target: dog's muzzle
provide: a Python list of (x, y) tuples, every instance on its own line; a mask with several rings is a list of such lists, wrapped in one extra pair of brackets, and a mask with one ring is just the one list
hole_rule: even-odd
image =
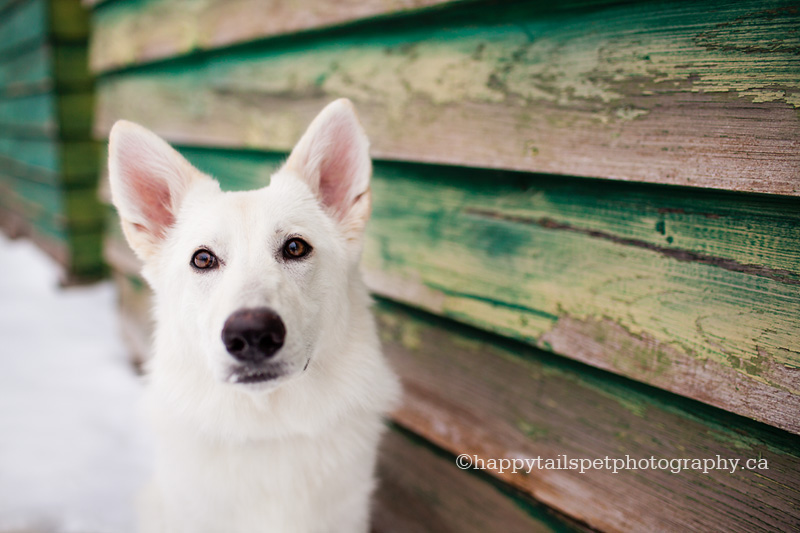
[(270, 308), (263, 307), (259, 308), (238, 310), (229, 316), (224, 325), (222, 332), (222, 340), (227, 350), (234, 358), (243, 363), (254, 365), (258, 364), (273, 357), (284, 344), (286, 334), (286, 330), (283, 322), (278, 314)]

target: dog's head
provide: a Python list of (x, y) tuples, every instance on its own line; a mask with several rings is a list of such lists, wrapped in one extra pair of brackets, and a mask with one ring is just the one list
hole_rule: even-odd
[(110, 132), (109, 165), (112, 196), (128, 242), (144, 263), (143, 273), (156, 292), (157, 338), (165, 343), (160, 351), (181, 351), (184, 355), (205, 361), (212, 376), (220, 381), (251, 390), (269, 389), (304, 372), (317, 354), (327, 351), (319, 345), (322, 337), (332, 350), (346, 333), (361, 249), (363, 231), (370, 213), (369, 179), (371, 174), (368, 141), (349, 101), (340, 99), (323, 109), (266, 188), (244, 192), (222, 192), (216, 181), (200, 172), (158, 136), (135, 124), (119, 121)]

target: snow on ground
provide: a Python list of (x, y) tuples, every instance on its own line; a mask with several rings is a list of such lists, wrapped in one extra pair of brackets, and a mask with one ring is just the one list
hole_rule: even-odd
[(118, 337), (114, 287), (108, 282), (88, 287), (58, 288), (58, 266), (26, 240), (10, 241), (0, 233), (0, 413), (0, 532), (14, 531), (103, 533), (135, 530), (135, 495), (147, 475), (150, 458), (137, 409), (142, 385), (127, 362), (127, 351)]

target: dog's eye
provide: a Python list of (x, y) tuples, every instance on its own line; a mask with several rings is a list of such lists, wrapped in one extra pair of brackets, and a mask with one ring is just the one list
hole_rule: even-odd
[(191, 265), (195, 268), (201, 270), (206, 270), (216, 268), (218, 264), (218, 260), (216, 256), (208, 250), (202, 249), (195, 252), (191, 261)]
[(307, 242), (299, 238), (292, 238), (285, 243), (283, 249), (283, 254), (286, 259), (299, 259), (309, 254), (312, 248)]

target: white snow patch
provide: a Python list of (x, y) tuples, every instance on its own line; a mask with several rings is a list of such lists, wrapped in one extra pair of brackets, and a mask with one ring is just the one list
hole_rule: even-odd
[(137, 410), (142, 386), (127, 360), (127, 351), (118, 336), (114, 287), (107, 281), (90, 287), (58, 288), (59, 270), (52, 260), (27, 241), (10, 241), (0, 233), (0, 451), (0, 531), (127, 532), (135, 530), (135, 498), (149, 471), (151, 456)]

